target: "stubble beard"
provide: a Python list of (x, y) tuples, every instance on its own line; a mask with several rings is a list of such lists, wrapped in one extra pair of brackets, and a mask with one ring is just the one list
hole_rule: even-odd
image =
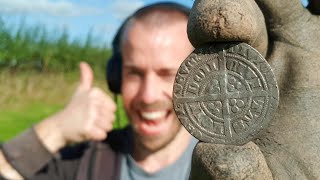
[[(167, 100), (163, 100), (152, 104), (145, 104), (140, 102), (138, 103), (132, 104), (135, 106), (131, 108), (137, 107), (139, 109), (145, 109), (149, 110), (158, 109), (171, 109), (171, 111), (167, 118), (172, 118), (167, 120), (166, 124), (167, 123), (171, 123), (170, 128), (167, 132), (166, 134), (161, 133), (160, 135), (154, 135), (150, 136), (142, 134), (140, 133), (138, 128), (133, 127), (136, 125), (132, 124), (131, 123), (133, 130), (133, 137), (135, 149), (137, 148), (143, 150), (143, 151), (152, 153), (160, 150), (172, 142), (176, 137), (179, 132), (182, 131), (183, 127), (176, 116), (173, 111), (173, 105), (171, 101)], [(128, 111), (126, 111), (128, 116), (129, 115)], [(133, 118), (135, 117), (130, 117)]]
[(172, 142), (177, 136), (177, 135), (182, 129), (183, 128), (181, 124), (178, 119), (174, 119), (172, 130), (170, 130), (168, 134), (166, 134), (158, 136), (145, 136), (140, 134), (134, 130), (134, 141), (135, 147), (150, 153), (159, 151), (160, 150), (164, 148)]

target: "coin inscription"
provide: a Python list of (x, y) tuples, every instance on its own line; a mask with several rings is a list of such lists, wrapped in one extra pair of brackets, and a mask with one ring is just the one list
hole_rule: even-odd
[(276, 110), (279, 100), (279, 93), (278, 88), (274, 74), (270, 66), (264, 58), (252, 47), (244, 43), (226, 43), (196, 49), (193, 53), (189, 55), (181, 65), (176, 75), (173, 91), (173, 101), (174, 109), (178, 118), (184, 127), (195, 137), (201, 141), (224, 144), (242, 145), (253, 139), (261, 130), (265, 128)]

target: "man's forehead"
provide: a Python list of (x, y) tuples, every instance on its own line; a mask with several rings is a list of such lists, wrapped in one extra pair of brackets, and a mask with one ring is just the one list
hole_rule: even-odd
[[(154, 9), (148, 13), (141, 16), (134, 16), (129, 19), (125, 24), (120, 39), (120, 47), (122, 46), (123, 42), (127, 40), (128, 36), (128, 33), (134, 28), (136, 24), (139, 24), (143, 26), (143, 28), (155, 28), (172, 27), (177, 24), (180, 23), (187, 24), (188, 20), (188, 16), (183, 12), (179, 10), (175, 9), (174, 10), (170, 9)], [(184, 31), (186, 32), (186, 26)]]
[(188, 39), (187, 30), (187, 20), (179, 20), (169, 26), (155, 26), (151, 24), (147, 24), (143, 22), (138, 21), (130, 23), (124, 35), (123, 36), (123, 40), (121, 46), (123, 47), (124, 44), (135, 44), (136, 41), (150, 40), (154, 41), (161, 40), (169, 41), (173, 40), (175, 41), (175, 45), (180, 47), (184, 47), (187, 45), (191, 45), (191, 44)]

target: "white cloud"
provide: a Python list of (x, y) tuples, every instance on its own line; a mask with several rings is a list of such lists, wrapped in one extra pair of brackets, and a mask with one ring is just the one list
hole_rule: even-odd
[(110, 9), (107, 10), (110, 11), (111, 11), (113, 16), (118, 19), (122, 19), (121, 20), (125, 18), (139, 8), (143, 6), (144, 6), (144, 4), (143, 0), (116, 0)]
[(101, 9), (84, 7), (74, 4), (65, 0), (54, 1), (46, 0), (0, 0), (0, 12), (3, 13), (38, 13), (51, 15), (56, 16), (78, 16), (92, 14), (99, 14), (104, 12)]

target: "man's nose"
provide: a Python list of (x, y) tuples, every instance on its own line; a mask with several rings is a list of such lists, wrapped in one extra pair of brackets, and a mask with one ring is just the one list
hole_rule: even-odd
[(160, 98), (162, 89), (161, 83), (157, 77), (156, 75), (147, 75), (149, 76), (145, 76), (145, 77), (142, 83), (143, 83), (140, 89), (140, 98), (143, 103), (147, 104), (151, 104), (155, 102)]

